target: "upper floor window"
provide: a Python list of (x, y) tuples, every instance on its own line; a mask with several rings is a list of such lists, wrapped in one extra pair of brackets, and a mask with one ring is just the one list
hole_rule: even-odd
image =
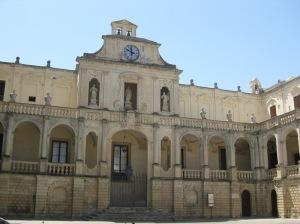
[(55, 163), (67, 163), (68, 147), (68, 143), (65, 141), (53, 141), (52, 144), (52, 162)]
[(277, 117), (276, 106), (277, 105), (274, 105), (270, 107), (270, 112), (271, 118), (275, 117), (276, 115)]
[(300, 95), (296, 96), (294, 98), (294, 108), (297, 109), (295, 108), (300, 108)]
[(0, 81), (0, 101), (3, 101), (4, 97), (5, 87), (5, 81)]

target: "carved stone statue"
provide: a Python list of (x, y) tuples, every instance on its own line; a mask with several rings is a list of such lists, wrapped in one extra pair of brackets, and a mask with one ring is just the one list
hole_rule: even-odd
[(202, 119), (206, 119), (206, 113), (205, 108), (202, 108), (200, 114), (200, 115)]
[(253, 112), (251, 115), (251, 123), (256, 123), (256, 118)]
[(262, 93), (263, 91), (263, 89), (260, 81), (259, 81), (256, 77), (252, 79), (249, 84), (251, 89), (252, 89), (252, 93), (257, 94)]
[(227, 121), (232, 122), (232, 114), (230, 109), (227, 114), (226, 113)]
[(17, 95), (15, 90), (13, 90), (13, 91), (10, 95), (10, 102), (11, 102), (15, 103), (16, 101), (16, 99)]
[(169, 97), (164, 91), (161, 97), (162, 101), (162, 111), (165, 112), (169, 112)]
[(125, 91), (125, 109), (127, 110), (131, 110), (132, 108), (132, 100), (131, 102), (132, 96), (132, 91), (130, 87), (128, 86)]
[(50, 106), (51, 105), (52, 97), (51, 98), (49, 91), (44, 98), (45, 101), (45, 105)]
[(98, 90), (95, 85), (94, 83), (93, 85), (90, 89), (89, 91), (90, 93), (90, 97), (89, 106), (97, 106), (97, 98)]

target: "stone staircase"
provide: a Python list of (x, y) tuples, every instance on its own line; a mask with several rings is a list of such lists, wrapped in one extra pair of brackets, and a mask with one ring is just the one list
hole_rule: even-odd
[(103, 210), (99, 212), (88, 215), (83, 218), (83, 220), (90, 221), (103, 221), (124, 222), (172, 222), (174, 221), (174, 217), (172, 213), (169, 213), (156, 209), (144, 207), (110, 207), (108, 208)]

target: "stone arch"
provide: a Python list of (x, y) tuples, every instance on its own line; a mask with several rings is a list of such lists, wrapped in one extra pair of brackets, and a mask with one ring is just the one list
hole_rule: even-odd
[(23, 161), (38, 162), (39, 160), (40, 151), (41, 137), (40, 130), (36, 123), (29, 121), (21, 121), (23, 122), (18, 122), (15, 126), (13, 137), (13, 142), (12, 159), (15, 160)]
[(215, 170), (226, 170), (229, 164), (228, 165), (227, 159), (228, 155), (228, 151), (226, 148), (225, 138), (223, 136), (217, 134), (209, 136), (207, 143), (208, 155), (208, 164), (210, 169)]
[(288, 166), (293, 165), (297, 165), (299, 160), (300, 160), (299, 153), (298, 137), (299, 137), (296, 129), (292, 128), (290, 128), (285, 132), (285, 136), (286, 152), (284, 152), (286, 155), (287, 161), (286, 161)]
[(187, 132), (189, 133), (186, 133), (180, 137), (181, 163), (182, 168), (188, 169), (199, 170), (201, 169), (201, 160), (202, 162), (201, 156), (202, 156), (200, 152), (200, 139), (194, 134)]
[(164, 171), (168, 171), (171, 167), (171, 141), (169, 137), (166, 136), (162, 138), (160, 142), (161, 142), (160, 146), (161, 150), (160, 149), (161, 155), (161, 166)]
[(57, 185), (55, 184), (51, 186), (50, 186), (48, 190), (47, 197), (47, 212), (49, 216), (68, 216), (70, 213), (70, 198), (69, 193), (67, 188), (61, 185)]
[(236, 162), (236, 166), (237, 170), (241, 170), (245, 171), (250, 170), (253, 168), (251, 161), (254, 159), (251, 155), (251, 152), (250, 145), (247, 139), (243, 137), (239, 137), (234, 143), (235, 155)]
[(73, 127), (69, 125), (63, 123), (59, 123), (51, 127), (49, 131), (49, 150), (48, 157), (50, 162), (57, 163), (74, 163), (75, 159), (75, 142), (76, 136)]
[(90, 169), (94, 168), (97, 164), (97, 152), (98, 138), (95, 132), (89, 132), (86, 136), (86, 145), (85, 162), (86, 166)]

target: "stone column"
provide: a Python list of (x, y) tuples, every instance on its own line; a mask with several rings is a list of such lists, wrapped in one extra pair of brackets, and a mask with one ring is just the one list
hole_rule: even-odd
[(158, 133), (159, 125), (158, 123), (154, 123), (153, 126), (153, 176), (156, 177), (160, 176), (160, 169), (159, 152), (160, 150), (158, 145), (159, 145), (160, 140), (158, 138)]
[(106, 140), (106, 139), (108, 120), (104, 119), (102, 121), (102, 125), (101, 142), (101, 154), (100, 171), (100, 175), (104, 177), (108, 176), (108, 170), (107, 157)]
[(84, 118), (82, 117), (81, 116), (78, 120), (78, 130), (77, 139), (74, 140), (78, 142), (74, 145), (77, 145), (77, 151), (75, 150), (77, 152), (76, 155), (76, 160), (75, 164), (76, 168), (75, 171), (77, 175), (79, 175), (83, 174), (84, 167), (83, 156), (83, 151), (85, 151), (84, 130), (85, 123), (84, 122)]
[(43, 123), (42, 141), (41, 148), (40, 168), (40, 172), (43, 173), (47, 172), (47, 164), (48, 156), (47, 151), (49, 147), (48, 136), (49, 122), (49, 118), (48, 116), (44, 116)]
[(283, 149), (283, 143), (285, 142), (281, 141), (280, 142), (280, 138), (279, 134), (275, 134), (276, 142), (277, 157), (278, 161), (277, 168), (277, 175), (276, 179), (282, 179), (280, 178), (284, 177), (284, 172)]
[(232, 136), (229, 136), (226, 142), (226, 152), (227, 150), (230, 152), (225, 154), (229, 155), (229, 161), (228, 159), (226, 160), (230, 162), (227, 164), (227, 168), (229, 168), (230, 172), (230, 177), (231, 181), (235, 181), (237, 180), (236, 167), (236, 161), (235, 152), (235, 148), (233, 144), (234, 144), (232, 140)]
[[(298, 150), (300, 156), (300, 128), (297, 128), (296, 131), (297, 131), (298, 143)], [(300, 164), (300, 160), (298, 160), (298, 164)]]
[(205, 179), (209, 179), (209, 174), (208, 157), (208, 137), (207, 135), (203, 135), (203, 141), (200, 146), (200, 150), (202, 150), (203, 156), (203, 165), (202, 170), (203, 168), (202, 172), (204, 180)]
[(178, 138), (177, 133), (178, 126), (176, 125), (174, 125), (173, 128), (173, 146), (175, 159), (174, 160), (174, 175), (177, 179), (178, 178), (182, 177), (181, 170), (181, 156), (180, 143), (178, 143), (179, 136)]
[(10, 171), (11, 169), (11, 165), (13, 145), (14, 131), (13, 132), (14, 121), (13, 114), (11, 113), (7, 113), (8, 119), (8, 123), (5, 136), (6, 137), (5, 142), (4, 157), (3, 155), (2, 162), (2, 171)]

